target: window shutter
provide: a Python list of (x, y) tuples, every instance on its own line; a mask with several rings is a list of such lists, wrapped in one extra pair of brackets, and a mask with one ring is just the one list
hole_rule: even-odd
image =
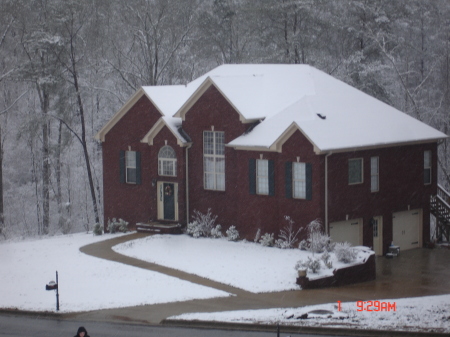
[(286, 198), (290, 199), (291, 197), (292, 199), (292, 162), (286, 162), (285, 165), (285, 190)]
[(125, 151), (120, 151), (119, 158), (120, 177), (120, 183), (125, 183)]
[(135, 152), (136, 154), (136, 184), (139, 185), (141, 184), (141, 153), (139, 152)]
[(306, 182), (306, 200), (312, 200), (312, 165), (311, 163), (307, 163), (305, 164)]
[(274, 162), (273, 160), (269, 160), (268, 163), (269, 185), (269, 195), (273, 196), (274, 194), (275, 196), (275, 186), (274, 167)]
[(249, 159), (249, 193), (252, 194), (256, 194), (256, 160), (254, 159)]

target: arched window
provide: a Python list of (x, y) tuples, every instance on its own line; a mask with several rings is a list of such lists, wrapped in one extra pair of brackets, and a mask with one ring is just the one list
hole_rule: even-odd
[(158, 156), (158, 174), (162, 176), (176, 176), (176, 165), (177, 163), (176, 154), (173, 148), (167, 145), (160, 149)]

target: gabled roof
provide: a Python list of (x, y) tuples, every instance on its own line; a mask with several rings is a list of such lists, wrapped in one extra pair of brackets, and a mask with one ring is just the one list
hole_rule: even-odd
[[(186, 118), (188, 111), (210, 86), (215, 86), (235, 109), (240, 116), (241, 123), (260, 121), (251, 131), (231, 141), (228, 145), (240, 149), (258, 149), (270, 151), (281, 151), (282, 145), (297, 129), (311, 142), (317, 153), (335, 152), (405, 144), (431, 142), (446, 138), (446, 135), (392, 107), (308, 65), (249, 65), (223, 65), (214, 69), (186, 85), (149, 87), (143, 87), (137, 92), (145, 93), (164, 117), (166, 125), (176, 125)], [(129, 107), (128, 102), (99, 133), (103, 138), (109, 124), (117, 121)], [(182, 135), (178, 132), (179, 140), (186, 142)], [(171, 116), (176, 119), (171, 121)]]

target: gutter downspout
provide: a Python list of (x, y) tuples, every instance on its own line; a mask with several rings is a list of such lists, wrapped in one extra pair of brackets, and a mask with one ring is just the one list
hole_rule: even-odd
[(333, 152), (329, 152), (325, 157), (325, 234), (328, 235), (329, 235), (329, 229), (328, 231), (329, 226), (328, 225), (328, 157), (331, 156)]
[(189, 162), (188, 158), (189, 158), (188, 154), (188, 150), (191, 148), (192, 144), (191, 142), (186, 148), (186, 152), (185, 156), (186, 156), (185, 160), (186, 164), (185, 171), (186, 171), (185, 174), (186, 175), (185, 180), (186, 200), (186, 226), (189, 222), (189, 175), (188, 177), (189, 171)]

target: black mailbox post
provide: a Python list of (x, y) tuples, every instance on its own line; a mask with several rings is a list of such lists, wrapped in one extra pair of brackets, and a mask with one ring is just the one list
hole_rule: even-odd
[(56, 290), (56, 310), (59, 311), (59, 297), (58, 280), (58, 273), (56, 270), (56, 282), (54, 281), (50, 281), (46, 286), (46, 290)]

